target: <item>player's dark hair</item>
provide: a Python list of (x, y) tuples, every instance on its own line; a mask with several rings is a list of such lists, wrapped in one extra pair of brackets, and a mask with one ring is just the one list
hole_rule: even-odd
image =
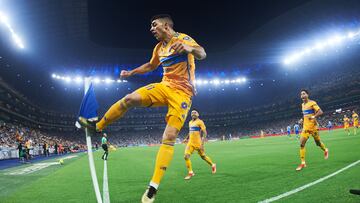
[(300, 93), (301, 92), (303, 92), (303, 90), (306, 94), (310, 95), (310, 92), (306, 89), (301, 89)]
[(191, 110), (194, 111), (195, 111), (199, 113), (199, 111), (198, 110), (194, 108), (194, 109)]
[(159, 19), (163, 19), (167, 21), (168, 21), (169, 26), (172, 28), (173, 28), (174, 24), (172, 19), (170, 15), (168, 14), (157, 14), (159, 15), (154, 15), (151, 19), (150, 21), (153, 22), (155, 20)]

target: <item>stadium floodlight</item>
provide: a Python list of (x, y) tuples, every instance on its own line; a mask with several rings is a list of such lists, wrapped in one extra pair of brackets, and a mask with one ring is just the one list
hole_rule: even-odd
[(351, 39), (355, 37), (357, 33), (351, 32), (349, 32), (347, 36), (347, 37)]
[(22, 49), (26, 48), (25, 47), (21, 39), (18, 35), (19, 34), (16, 34), (10, 23), (9, 19), (8, 18), (4, 13), (0, 12), (0, 20), (3, 25), (5, 25), (5, 26), (9, 31), (11, 35), (13, 40), (18, 47)]
[(214, 79), (213, 82), (213, 84), (218, 85), (220, 84), (220, 81), (218, 79)]
[(118, 78), (117, 83), (121, 83), (123, 81), (119, 79)]
[(311, 53), (312, 49), (308, 48), (304, 49), (306, 50), (302, 50), (304, 51), (301, 53), (306, 54), (307, 54)]
[(70, 77), (68, 76), (63, 78), (65, 79), (64, 80), (68, 83), (70, 83), (72, 81)]
[(8, 18), (4, 13), (0, 12), (0, 19), (3, 24), (8, 25), (9, 25), (9, 22)]
[(327, 42), (328, 44), (333, 46), (338, 45), (342, 42), (343, 38), (341, 36), (337, 35), (336, 35), (332, 37), (327, 40)]
[(247, 80), (244, 76), (242, 79), (243, 80), (241, 81), (245, 83)]
[(350, 42), (357, 38), (359, 38), (360, 34), (360, 33), (359, 29), (358, 31), (352, 31), (342, 34), (336, 34), (326, 39), (317, 41), (312, 47), (308, 47), (306, 48), (302, 51), (296, 52), (297, 53), (289, 56), (286, 56), (283, 62), (286, 66), (293, 63), (299, 61), (299, 59), (306, 55), (306, 56), (310, 56), (309, 54), (314, 50), (321, 51), (325, 48), (335, 47), (340, 45), (344, 43)]
[(25, 48), (23, 44), (21, 39), (20, 38), (17, 34), (13, 33), (12, 36), (12, 37), (14, 41), (18, 46), (19, 47), (22, 49), (24, 49)]
[(52, 74), (52, 78), (57, 78), (57, 75), (56, 74)]
[(77, 84), (78, 82), (78, 84), (83, 82), (83, 78), (79, 76), (77, 76), (74, 80)]
[(208, 80), (204, 80), (203, 82), (204, 84), (208, 84), (210, 82)]
[(230, 82), (230, 80), (225, 80), (225, 82), (224, 80), (225, 84), (229, 84)]
[(110, 84), (111, 83), (115, 81), (110, 78), (106, 78), (105, 81), (106, 84)]
[(98, 78), (94, 78), (93, 81), (96, 85), (97, 84), (101, 82), (102, 81)]

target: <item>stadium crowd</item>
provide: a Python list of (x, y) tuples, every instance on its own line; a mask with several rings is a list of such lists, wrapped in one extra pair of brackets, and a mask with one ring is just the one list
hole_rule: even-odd
[[(28, 139), (32, 140), (32, 145), (40, 147), (46, 142), (51, 150), (56, 144), (71, 147), (78, 146), (84, 149), (84, 137), (75, 129), (73, 124), (76, 119), (76, 115), (65, 113), (59, 113), (45, 110), (33, 104), (25, 97), (0, 79), (0, 119), (4, 120), (1, 125), (0, 149), (13, 148), (18, 146), (14, 139), (16, 131), (23, 134), (24, 142)], [(209, 139), (238, 138), (257, 135), (262, 131), (266, 134), (277, 134), (285, 132), (288, 125), (293, 126), (302, 117), (301, 110), (301, 102), (298, 91), (294, 91), (286, 95), (286, 99), (278, 99), (268, 104), (251, 108), (220, 112), (201, 112), (201, 117), (207, 126)], [(318, 121), (321, 127), (326, 127), (329, 120), (336, 126), (342, 125), (342, 118), (344, 114), (351, 115), (350, 110), (357, 110), (360, 103), (360, 71), (344, 71), (342, 72), (330, 73), (319, 79), (316, 83), (307, 85), (311, 93), (311, 97), (317, 101), (325, 113)], [(107, 129), (110, 143), (119, 146), (133, 146), (153, 144), (159, 144), (165, 124), (164, 117), (166, 109), (156, 108), (150, 109), (136, 108), (126, 114), (124, 119), (119, 120)], [(187, 134), (187, 123), (178, 136), (182, 140)], [(94, 143), (100, 144), (100, 135), (98, 139), (93, 139)], [(341, 113), (335, 113), (335, 109), (342, 109)]]
[(18, 150), (18, 157), (27, 160), (32, 156), (39, 155), (49, 156), (51, 154), (62, 154), (76, 151), (81, 149), (85, 149), (85, 145), (80, 143), (80, 142), (68, 140), (59, 134), (55, 136), (41, 131), (39, 129), (35, 129), (21, 125), (11, 124), (13, 123), (6, 123), (0, 120), (0, 149), (1, 157), (11, 157), (10, 155), (11, 151)]

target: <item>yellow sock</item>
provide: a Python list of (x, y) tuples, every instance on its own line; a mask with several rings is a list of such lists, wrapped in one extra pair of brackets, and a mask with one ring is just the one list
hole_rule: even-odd
[(112, 123), (116, 120), (120, 118), (125, 114), (128, 109), (128, 108), (123, 98), (110, 107), (101, 120), (97, 123), (96, 124), (96, 129), (100, 131), (104, 129), (107, 126)]
[(154, 186), (156, 189), (165, 173), (165, 172), (171, 161), (174, 153), (174, 146), (169, 143), (169, 144), (163, 142), (161, 145), (157, 155), (155, 167), (152, 179), (150, 185)]
[(209, 158), (211, 157), (209, 157), (205, 155), (206, 156), (201, 156), (201, 158), (211, 166), (212, 166), (213, 163), (211, 159)]
[(305, 147), (301, 147), (300, 150), (300, 157), (302, 165), (304, 162), (305, 164), (305, 155), (306, 151)]
[(326, 148), (326, 146), (324, 145), (325, 144), (321, 142), (320, 146), (319, 146), (324, 152)]
[(186, 166), (188, 170), (188, 172), (192, 172), (192, 164), (190, 158), (189, 159), (185, 159)]

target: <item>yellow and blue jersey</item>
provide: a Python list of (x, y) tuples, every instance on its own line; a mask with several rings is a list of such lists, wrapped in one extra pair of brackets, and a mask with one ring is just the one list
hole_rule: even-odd
[(195, 88), (194, 84), (195, 76), (195, 57), (191, 54), (175, 54), (174, 51), (171, 47), (174, 43), (181, 41), (181, 42), (191, 46), (200, 46), (192, 38), (185, 34), (181, 33), (176, 33), (166, 45), (164, 42), (159, 42), (154, 49), (150, 64), (157, 67), (161, 65), (163, 68), (163, 76), (162, 83), (175, 89), (184, 91), (187, 95), (192, 96), (195, 94)]
[(345, 128), (346, 127), (348, 127), (350, 122), (350, 119), (348, 118), (344, 118), (343, 120)]
[(189, 123), (189, 144), (195, 145), (199, 145), (200, 146), (202, 141), (201, 140), (201, 133), (206, 130), (206, 127), (204, 123), (201, 119), (197, 118), (199, 119), (193, 120), (192, 119)]
[(354, 113), (355, 114), (352, 114), (353, 123), (356, 124), (358, 124), (358, 114)]
[(306, 103), (303, 103), (302, 106), (302, 112), (304, 117), (303, 126), (303, 130), (306, 131), (306, 130), (310, 131), (314, 131), (318, 129), (318, 125), (316, 119), (312, 119), (311, 117), (315, 115), (318, 110), (319, 112), (320, 108), (316, 102), (312, 100), (310, 100)]

